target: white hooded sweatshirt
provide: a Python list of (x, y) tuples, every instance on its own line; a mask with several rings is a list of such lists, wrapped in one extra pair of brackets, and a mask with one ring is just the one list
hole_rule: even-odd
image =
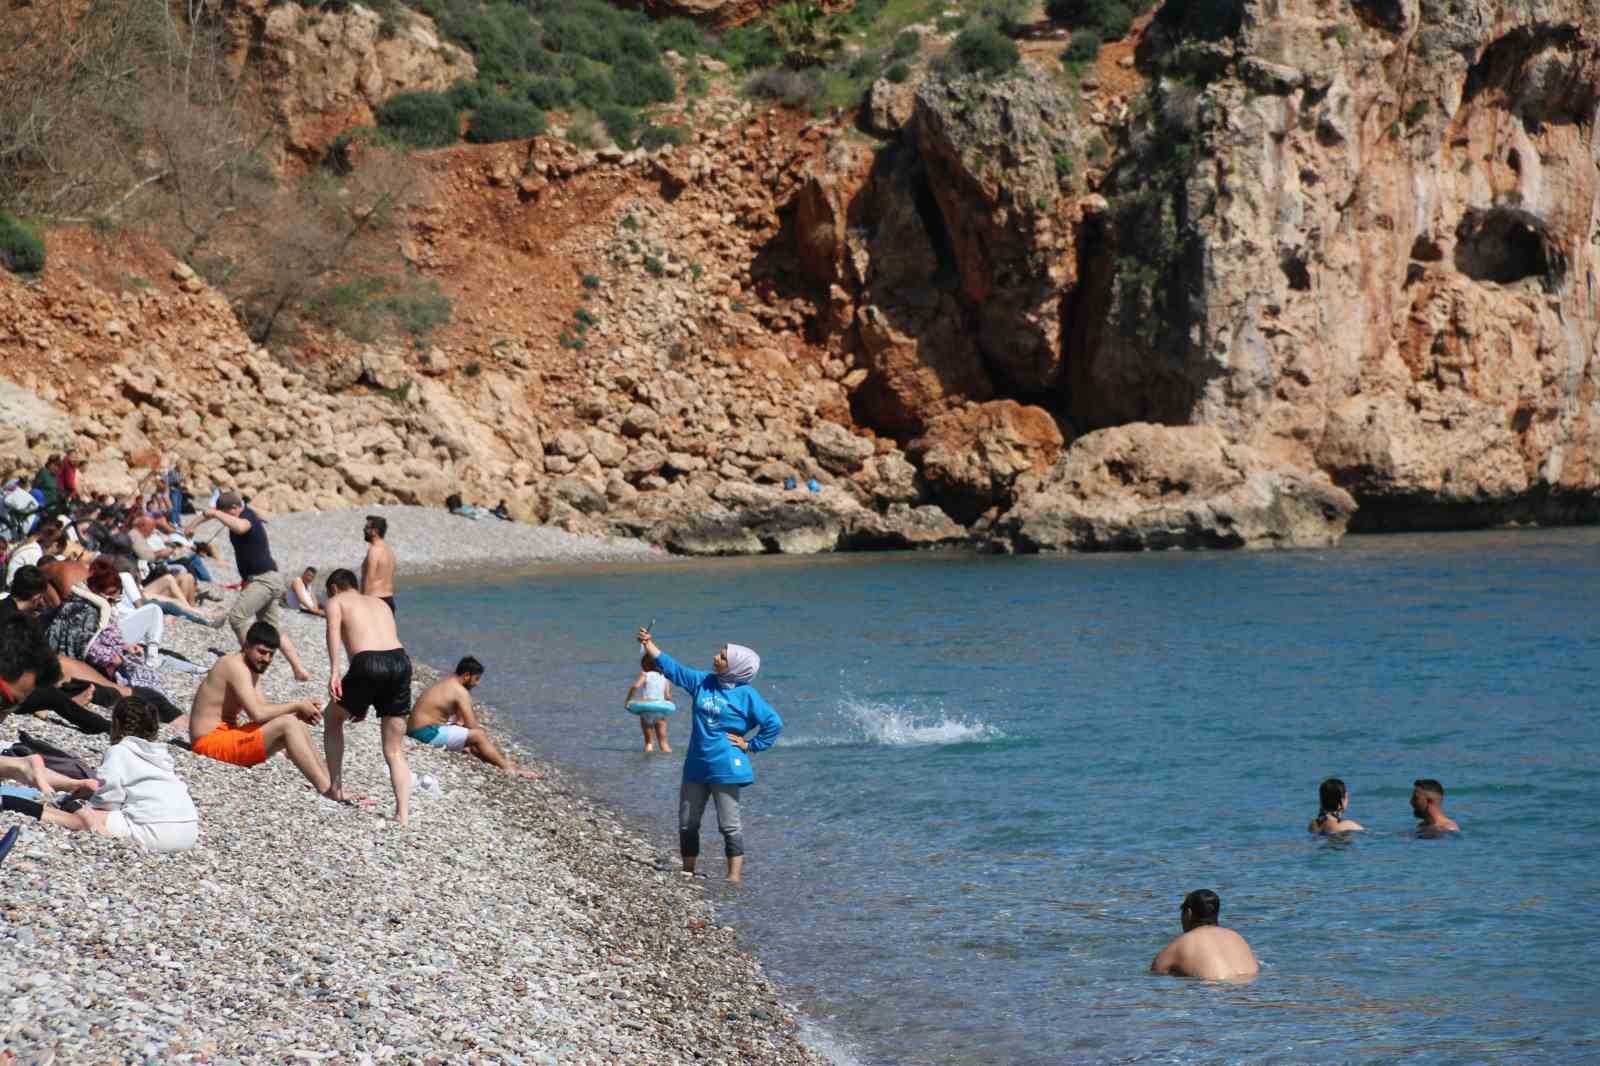
[(129, 822), (135, 824), (198, 822), (198, 815), (185, 783), (175, 773), (172, 755), (165, 744), (134, 737), (126, 737), (108, 749), (96, 773), (102, 784), (90, 800), (91, 806), (106, 810), (120, 810)]

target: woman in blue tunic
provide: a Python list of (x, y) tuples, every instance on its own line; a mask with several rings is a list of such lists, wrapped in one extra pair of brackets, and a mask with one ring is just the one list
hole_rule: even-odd
[(680, 788), (679, 807), (680, 850), (685, 873), (694, 872), (699, 852), (699, 828), (708, 799), (715, 803), (719, 829), (724, 838), (728, 881), (735, 884), (741, 882), (744, 852), (739, 811), (740, 788), (754, 782), (752, 755), (771, 747), (783, 729), (781, 718), (751, 685), (760, 665), (759, 657), (751, 648), (727, 643), (714, 655), (710, 674), (685, 667), (657, 647), (646, 627), (638, 630), (638, 641), (668, 681), (688, 693), (692, 711), (692, 731)]

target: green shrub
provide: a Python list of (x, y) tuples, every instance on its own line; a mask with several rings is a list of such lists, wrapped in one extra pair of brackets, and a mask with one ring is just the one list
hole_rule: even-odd
[(686, 80), (684, 87), (685, 93), (692, 97), (703, 97), (709, 92), (710, 86), (705, 76), (697, 71)]
[(643, 28), (629, 28), (622, 33), (618, 41), (618, 47), (621, 55), (648, 63), (657, 60), (659, 56), (659, 49), (648, 33)]
[(787, 69), (775, 68), (763, 72), (750, 79), (744, 87), (745, 94), (753, 97), (780, 100), (789, 108), (808, 108), (821, 91), (818, 82), (808, 75)]
[(904, 62), (895, 62), (885, 71), (885, 76), (891, 83), (900, 84), (906, 82), (911, 74), (911, 68)]
[(603, 23), (591, 17), (587, 11), (580, 9), (546, 15), (543, 20), (544, 39), (548, 47), (558, 52), (574, 54), (609, 63), (617, 59), (620, 51), (618, 39), (608, 33)]
[(706, 50), (708, 46), (707, 39), (698, 26), (692, 20), (679, 16), (674, 16), (661, 22), (657, 28), (656, 43), (661, 50), (672, 50), (687, 58), (691, 58)]
[(783, 51), (776, 37), (767, 25), (738, 27), (725, 33), (721, 40), (722, 47), (721, 58), (735, 70), (746, 71), (772, 66), (782, 60)]
[(1074, 169), (1071, 157), (1067, 152), (1057, 151), (1054, 155), (1053, 160), (1058, 179), (1064, 180), (1071, 177)]
[(878, 72), (882, 63), (882, 56), (875, 52), (864, 52), (857, 55), (851, 62), (847, 68), (847, 74), (849, 78), (856, 80), (870, 79)]
[(687, 143), (690, 138), (687, 130), (680, 126), (671, 125), (661, 126), (649, 124), (640, 132), (637, 138), (638, 145), (650, 151), (666, 145), (681, 145)]
[(530, 103), (499, 96), (488, 98), (472, 115), (466, 139), (473, 143), (486, 144), (534, 137), (545, 132), (546, 126), (545, 116), (542, 110)]
[(612, 80), (606, 73), (597, 68), (589, 67), (578, 73), (573, 82), (573, 101), (593, 110), (615, 102), (615, 94)]
[(1182, 35), (1203, 40), (1219, 40), (1237, 35), (1242, 25), (1244, 0), (1170, 0), (1157, 11), (1156, 19), (1165, 25), (1175, 29)]
[(376, 116), (381, 130), (404, 145), (415, 148), (443, 147), (459, 140), (459, 125), (456, 108), (444, 94), (427, 91), (400, 93), (386, 101), (378, 108)]
[(581, 283), (583, 287), (590, 290), (594, 290), (599, 288), (601, 284), (601, 279), (596, 275), (590, 274), (586, 274), (581, 277)]
[(1127, 36), (1131, 30), (1134, 14), (1126, 5), (1119, 3), (1110, 3), (1101, 8), (1098, 19), (1098, 26), (1101, 39), (1106, 41), (1117, 40)]
[(614, 66), (611, 79), (616, 103), (633, 107), (640, 107), (655, 103), (669, 103), (676, 97), (676, 84), (673, 75), (661, 64), (653, 62), (646, 64), (630, 59), (623, 59)]
[(1032, 0), (979, 0), (976, 5), (979, 17), (990, 23), (1003, 33), (1008, 34), (1018, 31), (1025, 25), (1025, 20), (1032, 6)]
[(0, 264), (13, 273), (25, 275), (39, 274), (46, 264), (46, 247), (43, 241), (30, 229), (9, 213), (0, 210)]
[(1020, 63), (1020, 53), (1014, 42), (992, 26), (981, 25), (963, 30), (957, 37), (950, 50), (950, 58), (961, 71), (986, 76), (1006, 74)]
[(1088, 5), (1088, 0), (1045, 0), (1045, 12), (1050, 19), (1059, 21), (1074, 22), (1083, 21), (1085, 10)]
[(607, 105), (595, 109), (598, 118), (617, 145), (625, 149), (632, 148), (634, 135), (638, 128), (639, 122), (637, 114), (631, 109), (615, 105)]
[(644, 269), (652, 276), (659, 277), (664, 274), (665, 270), (664, 264), (655, 256), (646, 256), (644, 263)]
[(917, 32), (908, 30), (899, 34), (893, 42), (892, 53), (897, 58), (906, 59), (918, 54), (921, 48), (921, 37)]
[(1068, 46), (1061, 56), (1063, 63), (1070, 64), (1091, 63), (1097, 60), (1101, 43), (1100, 33), (1092, 29), (1079, 29), (1072, 34)]
[(574, 92), (573, 83), (557, 77), (532, 78), (525, 87), (525, 96), (532, 105), (544, 110), (564, 109), (572, 103)]
[(489, 94), (479, 82), (462, 79), (453, 84), (445, 94), (446, 98), (457, 111), (468, 111), (476, 109)]
[(940, 15), (936, 24), (940, 33), (947, 33), (962, 29), (968, 25), (969, 17), (963, 14)]

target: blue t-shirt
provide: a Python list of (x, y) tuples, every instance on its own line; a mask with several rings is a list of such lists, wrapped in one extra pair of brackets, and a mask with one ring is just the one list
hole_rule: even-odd
[[(751, 784), (754, 780), (753, 761), (747, 756), (771, 747), (782, 731), (783, 723), (778, 714), (750, 684), (727, 686), (716, 674), (686, 668), (663, 652), (657, 659), (658, 669), (669, 681), (690, 694), (692, 729), (690, 745), (684, 763), (683, 780), (715, 784)], [(760, 729), (748, 742), (748, 752), (742, 751), (728, 739), (727, 734), (745, 734), (754, 729)]]

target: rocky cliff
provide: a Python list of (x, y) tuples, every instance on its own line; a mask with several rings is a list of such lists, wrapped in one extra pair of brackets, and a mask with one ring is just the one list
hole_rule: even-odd
[[(455, 318), (420, 349), (332, 342), (269, 352), (248, 343), (223, 300), (179, 264), (78, 231), (52, 237), (52, 268), (34, 285), (0, 275), (0, 360), (37, 403), (0, 446), (33, 458), (70, 431), (114, 467), (166, 446), (208, 477), (242, 484), (268, 506), (337, 506), (384, 498), (436, 504), (450, 488), (573, 528), (638, 533), (683, 552), (722, 553), (985, 542), (1013, 549), (1327, 544), (1345, 530), (1598, 520), (1594, 259), (1596, 20), (1576, 5), (1279, 3), (1164, 5), (1075, 82), (1060, 75), (1053, 47), (1029, 49), (1023, 73), (994, 79), (920, 72), (908, 86), (879, 82), (859, 120), (762, 111), (718, 88), (699, 115), (694, 143), (652, 151), (578, 150), (554, 139), (415, 154), (426, 178), (405, 209), (404, 257), (455, 300)], [(386, 34), (357, 4), (313, 24), (243, 2), (233, 15), (267, 87), (294, 150), (312, 152), (388, 93), (446, 78), (461, 65), (425, 26)]]

